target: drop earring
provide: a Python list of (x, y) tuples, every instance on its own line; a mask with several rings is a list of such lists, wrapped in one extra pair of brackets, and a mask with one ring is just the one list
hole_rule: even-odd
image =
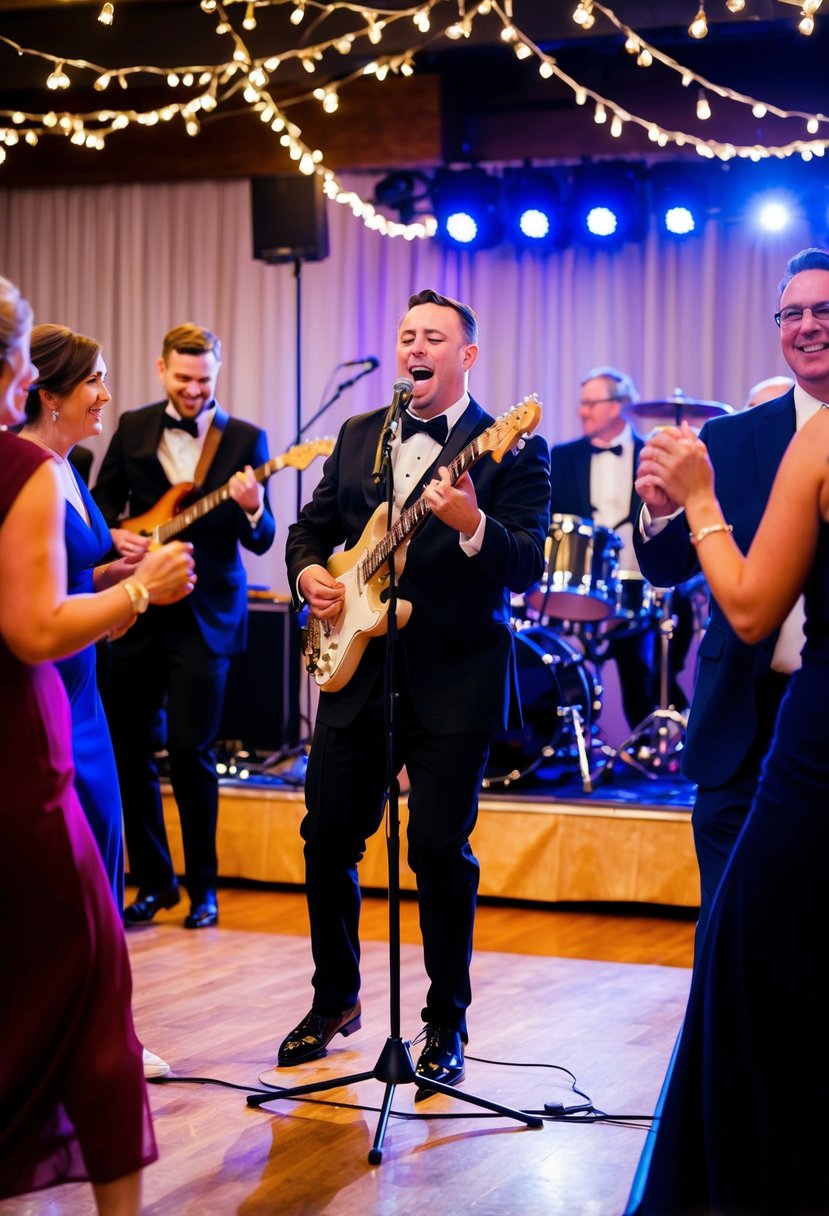
[(58, 422), (60, 415), (58, 410), (52, 408), (51, 413), (51, 419), (54, 425)]

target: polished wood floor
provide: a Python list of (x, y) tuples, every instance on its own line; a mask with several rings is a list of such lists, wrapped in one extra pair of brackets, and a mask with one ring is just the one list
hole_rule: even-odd
[[(246, 1093), (267, 1086), (296, 1085), (373, 1070), (389, 1034), (387, 908), (383, 899), (366, 900), (363, 921), (363, 1029), (347, 1039), (335, 1038), (327, 1058), (292, 1071), (273, 1069), (278, 1041), (309, 1007), (310, 953), (303, 897), (294, 891), (235, 889), (220, 892), (221, 925), (200, 933), (182, 931), (183, 906), (128, 934), (134, 973), (136, 1026), (145, 1045), (170, 1061), (175, 1076), (150, 1088), (160, 1160), (145, 1172), (144, 1211), (153, 1216), (258, 1216), (265, 1213), (400, 1216), (440, 1216), (468, 1212), (481, 1216), (620, 1216), (645, 1134), (681, 1018), (688, 985), (694, 923), (682, 913), (643, 915), (641, 909), (565, 910), (556, 907), (482, 906), (478, 914), (466, 1090), (512, 1108), (542, 1112), (546, 1103), (578, 1104), (566, 1068), (597, 1109), (627, 1119), (583, 1125), (548, 1121), (538, 1131), (442, 1095), (415, 1105), (413, 1085), (397, 1086), (380, 1166), (367, 1163), (386, 1086), (375, 1080), (337, 1088), (311, 1101), (272, 1101), (259, 1110), (246, 1106)], [(407, 1041), (420, 1031), (420, 1007), (425, 989), (414, 902), (405, 898), (401, 907), (401, 1035)], [(75, 1185), (0, 1204), (2, 1216), (86, 1216), (94, 1211), (88, 1188)]]

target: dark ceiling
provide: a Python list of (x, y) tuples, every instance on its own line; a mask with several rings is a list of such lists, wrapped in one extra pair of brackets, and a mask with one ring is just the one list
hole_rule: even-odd
[[(577, 106), (572, 88), (555, 79), (542, 79), (532, 58), (520, 62), (501, 38), (501, 23), (493, 13), (473, 21), (471, 37), (454, 42), (435, 33), (458, 16), (458, 0), (442, 0), (433, 7), (431, 33), (421, 35), (411, 21), (412, 4), (385, 2), (384, 14), (408, 9), (406, 18), (389, 24), (377, 47), (361, 36), (348, 56), (327, 51), (311, 77), (296, 60), (284, 59), (269, 85), (273, 97), (301, 129), (304, 142), (323, 151), (325, 165), (336, 170), (435, 165), (439, 163), (572, 160), (587, 157), (652, 157), (660, 151), (642, 129), (629, 122), (618, 140), (594, 122), (592, 105)], [(50, 61), (17, 52), (16, 46), (114, 69), (137, 65), (165, 68), (222, 63), (231, 57), (229, 36), (216, 37), (217, 16), (204, 14), (197, 0), (116, 0), (114, 24), (107, 28), (97, 20), (102, 0), (0, 0), (0, 51), (0, 126), (9, 125), (11, 111), (89, 113), (103, 107), (149, 109), (198, 93), (198, 88), (170, 90), (163, 75), (131, 75), (129, 88), (97, 92), (90, 86), (97, 73), (67, 67), (73, 86), (57, 93), (45, 89)], [(798, 34), (799, 6), (784, 0), (747, 0), (742, 14), (729, 13), (724, 0), (706, 0), (709, 36), (697, 42), (687, 34), (699, 0), (618, 0), (607, 5), (625, 24), (696, 75), (781, 108), (813, 114), (829, 111), (829, 13), (817, 13), (812, 37)], [(753, 116), (751, 107), (711, 96), (713, 118), (704, 124), (695, 115), (699, 84), (683, 88), (679, 75), (658, 64), (643, 69), (623, 47), (624, 37), (596, 6), (594, 26), (586, 32), (572, 22), (577, 0), (513, 0), (513, 24), (575, 81), (664, 128), (742, 145), (776, 145), (807, 136), (800, 120)], [(262, 124), (238, 91), (204, 118), (197, 138), (186, 135), (180, 118), (147, 129), (136, 125), (109, 137), (103, 153), (79, 148), (56, 136), (43, 136), (37, 147), (7, 146), (0, 184), (247, 175), (291, 169), (291, 161), (268, 127)], [(304, 48), (364, 27), (363, 19), (334, 5), (311, 4), (299, 27), (288, 20), (295, 0), (256, 5), (257, 28), (244, 31), (245, 3), (224, 4), (227, 17), (254, 59)], [(399, 56), (412, 50), (415, 74), (341, 83), (379, 55)], [(340, 109), (329, 115), (308, 95), (316, 85), (340, 85)], [(670, 144), (661, 155), (697, 157)], [(829, 121), (819, 134), (829, 139)]]

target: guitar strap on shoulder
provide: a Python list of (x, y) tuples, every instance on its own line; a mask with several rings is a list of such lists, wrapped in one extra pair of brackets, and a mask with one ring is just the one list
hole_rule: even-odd
[(194, 489), (200, 489), (203, 484), (216, 453), (226, 424), (226, 418), (223, 414), (220, 418), (218, 407), (204, 441), (194, 475)]

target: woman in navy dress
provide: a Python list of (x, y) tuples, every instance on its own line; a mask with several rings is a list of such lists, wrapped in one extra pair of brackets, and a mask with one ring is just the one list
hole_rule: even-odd
[(704, 447), (687, 429), (662, 432), (652, 437), (646, 457), (660, 469), (659, 480), (676, 502), (683, 503), (705, 576), (737, 633), (747, 642), (759, 641), (780, 625), (805, 587), (806, 638), (801, 667), (790, 679), (754, 802), (719, 887), (695, 965), (684, 1023), (628, 1204), (627, 1216), (825, 1216), (829, 1211), (829, 1161), (821, 1103), (829, 1085), (824, 964), (829, 948), (829, 913), (826, 896), (826, 859), (829, 854), (829, 409), (823, 408), (797, 433), (784, 457), (762, 522), (746, 558), (734, 544), (714, 494), (713, 475)]
[[(122, 558), (106, 566), (102, 561), (112, 547), (109, 530), (88, 489), (67, 457), (76, 443), (102, 434), (102, 410), (111, 399), (105, 383), (106, 370), (99, 342), (59, 325), (35, 325), (31, 339), (31, 358), (38, 370), (37, 380), (30, 388), (26, 402), (26, 422), (20, 434), (50, 452), (66, 503), (65, 528), (68, 594), (91, 593), (111, 586), (135, 571), (136, 561)], [(92, 644), (56, 664), (67, 690), (72, 708), (72, 737), (76, 788), (102, 856), (118, 910), (123, 907), (124, 871), (122, 808), (112, 743), (96, 679), (96, 647)]]
[(4, 775), (0, 809), (0, 970), (4, 985), (0, 1017), (0, 1199), (70, 1181), (91, 1180), (99, 1213), (136, 1214), (140, 1211), (141, 1169), (157, 1157), (143, 1073), (142, 1056), (130, 1012), (131, 974), (123, 932), (97, 848), (75, 791), (68, 701), (61, 679), (47, 660), (85, 647), (111, 629), (125, 626), (146, 600), (185, 596), (192, 585), (192, 560), (185, 546), (168, 547), (135, 569), (135, 579), (97, 595), (66, 596), (63, 507), (51, 457), (4, 428), (20, 421), (22, 404), (33, 373), (29, 357), (31, 310), (11, 283), (0, 277), (0, 770)]

